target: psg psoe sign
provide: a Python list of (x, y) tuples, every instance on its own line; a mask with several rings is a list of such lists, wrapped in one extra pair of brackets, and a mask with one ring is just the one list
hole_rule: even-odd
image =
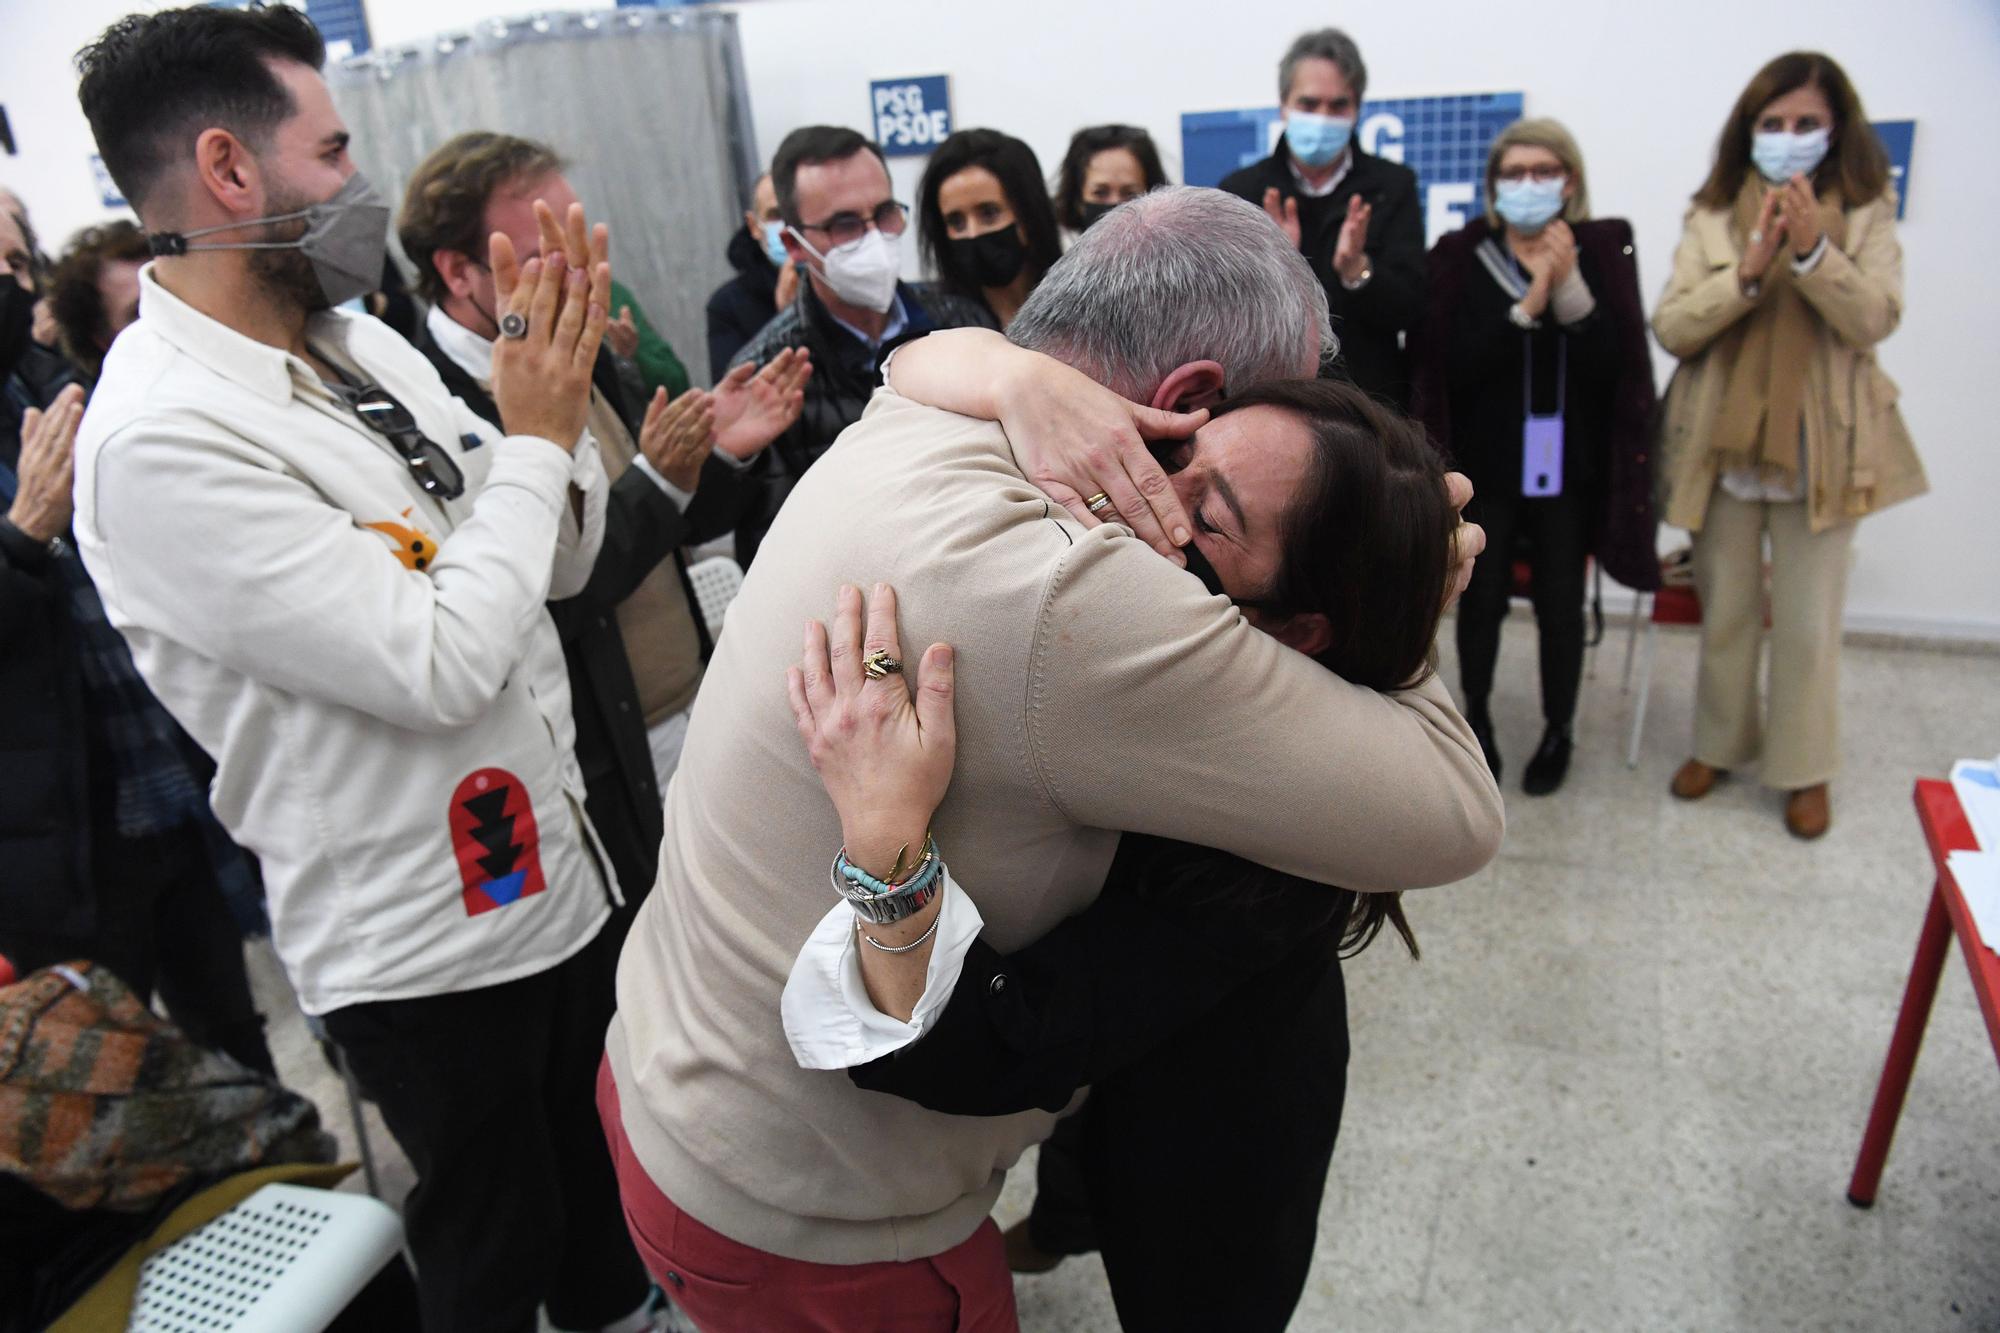
[[(1429, 243), (1461, 226), (1480, 210), (1479, 191), (1485, 155), (1494, 136), (1523, 113), (1524, 96), (1520, 91), (1366, 101), (1355, 133), (1363, 151), (1410, 167), (1417, 174)], [(1188, 184), (1214, 186), (1232, 171), (1270, 155), (1283, 129), (1278, 109), (1265, 107), (1232, 111), (1185, 113), (1181, 116), (1183, 161)]]
[(871, 121), (875, 139), (886, 156), (925, 155), (935, 150), (952, 132), (948, 75), (939, 75), (875, 81), (871, 83)]

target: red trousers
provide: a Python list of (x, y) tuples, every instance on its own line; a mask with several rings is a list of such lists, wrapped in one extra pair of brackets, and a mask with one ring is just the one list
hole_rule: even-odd
[(925, 1260), (841, 1265), (806, 1262), (777, 1256), (731, 1240), (682, 1211), (660, 1191), (633, 1154), (621, 1121), (618, 1093), (607, 1061), (599, 1066), (596, 1099), (617, 1176), (626, 1222), (641, 1259), (669, 1296), (704, 1333), (1018, 1333), (1012, 1283), (998, 1229), (989, 1217), (965, 1243)]

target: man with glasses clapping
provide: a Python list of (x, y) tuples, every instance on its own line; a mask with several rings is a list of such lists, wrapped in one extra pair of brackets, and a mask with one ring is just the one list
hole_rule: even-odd
[(765, 490), (762, 504), (738, 523), (736, 542), (739, 562), (748, 566), (764, 534), (796, 482), (847, 427), (857, 421), (880, 380), (880, 366), (896, 346), (939, 328), (996, 326), (985, 305), (901, 280), (901, 242), (908, 225), (908, 206), (894, 198), (885, 160), (878, 147), (853, 130), (826, 125), (796, 129), (782, 141), (771, 166), (786, 251), (806, 279), (796, 298), (738, 353), (733, 364), (766, 364), (790, 347), (809, 351), (813, 369), (800, 418), (759, 461)]

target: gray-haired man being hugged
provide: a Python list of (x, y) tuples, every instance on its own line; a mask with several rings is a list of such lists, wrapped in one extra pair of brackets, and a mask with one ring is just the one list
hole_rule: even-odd
[[(648, 1263), (685, 1283), (683, 1307), (704, 1328), (871, 1327), (852, 1307), (940, 1311), (935, 1328), (1011, 1328), (1012, 1298), (998, 1235), (987, 1216), (1008, 1167), (1056, 1122), (1045, 1112), (983, 1118), (946, 1115), (856, 1088), (838, 1068), (803, 1069), (786, 1036), (797, 1014), (779, 1003), (800, 947), (829, 909), (828, 867), (842, 847), (842, 827), (798, 738), (782, 682), (807, 623), (828, 613), (842, 584), (894, 583), (905, 643), (949, 642), (955, 649), (959, 763), (933, 831), (955, 878), (993, 886), (980, 902), (988, 939), (1004, 950), (1028, 942), (1088, 904), (1101, 888), (1122, 830), (1159, 833), (1219, 848), (1321, 883), (1392, 890), (1459, 880), (1492, 857), (1503, 827), (1498, 794), (1469, 730), (1436, 680), (1387, 695), (1352, 687), (1249, 623), (1234, 606), (1122, 525), (1087, 526), (1043, 495), (1007, 429), (885, 390), (794, 489), (737, 601), (692, 721), (680, 781), (670, 794), (660, 880), (627, 941), (600, 1095), (628, 1212)], [(1258, 208), (1216, 191), (1177, 187), (1132, 200), (1094, 225), (1036, 289), (1007, 335), (1158, 411), (1197, 409), (1260, 381), (1313, 376), (1332, 341), (1324, 293), (1304, 259)], [(1269, 484), (1254, 450), (1229, 452), (1201, 431), (1177, 450), (1179, 475), (1203, 477), (1202, 520), (1233, 525), (1229, 549), (1211, 542), (1213, 572), (1229, 595), (1250, 598), (1279, 562), (1290, 496)], [(903, 349), (889, 374), (943, 340), (997, 339), (993, 334), (947, 333)], [(886, 874), (895, 847), (848, 851)], [(1117, 503), (1083, 488), (1085, 511)]]

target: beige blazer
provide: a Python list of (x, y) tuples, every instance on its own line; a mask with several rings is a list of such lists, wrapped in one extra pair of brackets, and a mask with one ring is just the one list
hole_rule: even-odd
[[(1897, 404), (1898, 388), (1876, 363), (1873, 347), (1897, 329), (1902, 311), (1902, 255), (1895, 228), (1895, 197), (1893, 193), (1846, 212), (1846, 243), (1828, 248), (1819, 265), (1797, 285), (1820, 317), (1818, 342), (1810, 362), (1803, 414), (1810, 527), (1815, 533), (1922, 494), (1929, 486)], [(1655, 473), (1664, 521), (1692, 532), (1700, 529), (1717, 476), (1716, 460), (1705, 444), (1724, 392), (1727, 369), (1708, 353), (1722, 334), (1758, 304), (1742, 293), (1735, 274), (1742, 251), (1731, 231), (1729, 210), (1695, 207), (1688, 212), (1670, 279), (1652, 321), (1661, 344), (1681, 362), (1665, 398)]]

